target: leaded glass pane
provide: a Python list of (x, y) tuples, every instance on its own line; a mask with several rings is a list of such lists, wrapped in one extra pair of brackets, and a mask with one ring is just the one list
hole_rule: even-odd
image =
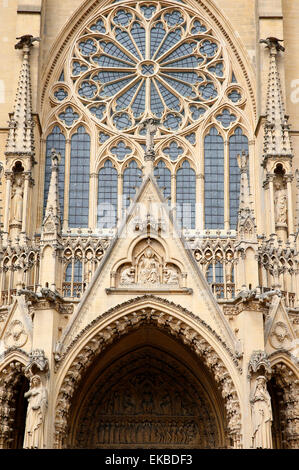
[(194, 170), (190, 168), (190, 164), (186, 161), (184, 161), (181, 167), (177, 170), (176, 179), (176, 193), (177, 213), (177, 217), (178, 223), (182, 228), (186, 228), (191, 229), (195, 228), (195, 213), (196, 191), (196, 178)]
[(236, 229), (237, 224), (239, 204), (240, 186), (240, 170), (237, 161), (237, 155), (242, 154), (242, 150), (248, 153), (248, 138), (243, 134), (242, 129), (238, 127), (233, 135), (229, 138), (229, 189), (230, 211), (230, 229)]
[(171, 200), (170, 201), (171, 191), (171, 173), (169, 169), (168, 169), (163, 161), (160, 161), (156, 166), (154, 170), (154, 176), (156, 177), (158, 185), (161, 189), (165, 198), (168, 199), (168, 203), (170, 204)]
[(204, 191), (205, 193), (205, 229), (220, 229), (224, 228), (224, 145), (222, 137), (218, 134), (217, 129), (213, 127), (205, 138), (204, 145), (205, 177)]
[(142, 179), (142, 170), (140, 169), (135, 161), (131, 161), (129, 165), (124, 171), (123, 178), (123, 194), (125, 199), (124, 204), (125, 207), (129, 207), (130, 204), (136, 193), (136, 189), (140, 186)]
[[(82, 263), (80, 260), (76, 260), (74, 263), (73, 278), (73, 282), (76, 283), (81, 283), (82, 281)], [(66, 270), (65, 281), (67, 282), (71, 282), (72, 270), (72, 263), (69, 263)]]
[(69, 227), (88, 227), (89, 197), (90, 158), (90, 138), (82, 125), (77, 129), (77, 133), (72, 136), (71, 141), (70, 179), (69, 200)]
[(64, 195), (65, 173), (65, 138), (58, 126), (54, 126), (52, 133), (48, 135), (46, 142), (46, 154), (45, 171), (44, 194), (44, 212), (46, 207), (49, 188), (52, 169), (51, 152), (53, 148), (57, 151), (56, 152), (61, 154), (61, 160), (59, 165), (58, 180), (59, 200), (61, 216), (61, 219), (63, 219), (64, 202)]
[(116, 169), (113, 166), (110, 160), (107, 160), (103, 168), (99, 171), (98, 180), (98, 201), (97, 222), (97, 226), (101, 228), (110, 228), (116, 226), (117, 218), (117, 210), (118, 188), (118, 177)]
[(72, 278), (72, 262), (70, 262), (67, 266), (65, 273), (65, 282), (71, 282)]

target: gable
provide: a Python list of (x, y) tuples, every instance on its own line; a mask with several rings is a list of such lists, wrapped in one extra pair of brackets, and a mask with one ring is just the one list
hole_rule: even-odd
[(107, 250), (60, 341), (66, 347), (79, 333), (85, 327), (108, 310), (122, 303), (146, 294), (156, 295), (181, 306), (191, 311), (208, 325), (231, 347), (235, 347), (235, 340), (231, 329), (215, 299), (207, 282), (173, 217), (170, 209), (160, 191), (154, 178), (149, 174), (144, 180), (126, 217), (123, 221), (108, 250)]
[(11, 306), (10, 310), (6, 319), (0, 336), (0, 342), (3, 342), (5, 349), (22, 349), (26, 352), (30, 352), (32, 345), (32, 321), (28, 311), (28, 308), (24, 299), (23, 296), (17, 296), (15, 300)]
[(265, 336), (266, 352), (270, 354), (278, 350), (283, 350), (291, 352), (296, 349), (298, 341), (293, 327), (281, 297), (275, 297), (269, 310), (269, 316), (265, 324)]

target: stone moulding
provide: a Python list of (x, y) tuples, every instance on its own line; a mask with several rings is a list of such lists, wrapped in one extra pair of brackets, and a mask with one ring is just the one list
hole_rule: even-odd
[[(56, 372), (61, 368), (61, 364), (69, 359), (69, 365), (65, 366), (66, 371), (57, 395), (55, 417), (55, 448), (62, 448), (67, 433), (69, 414), (73, 395), (80, 383), (81, 378), (98, 355), (102, 353), (107, 347), (115, 342), (123, 335), (146, 324), (150, 324), (164, 330), (169, 334), (179, 339), (199, 356), (210, 371), (220, 389), (226, 407), (228, 433), (231, 438), (235, 448), (241, 448), (241, 409), (238, 394), (232, 377), (219, 354), (211, 344), (200, 334), (196, 328), (187, 323), (188, 318), (207, 330), (207, 333), (212, 334), (215, 340), (227, 353), (233, 367), (238, 365), (238, 360), (211, 328), (198, 318), (193, 315), (185, 309), (180, 309), (187, 317), (186, 322), (178, 316), (178, 307), (172, 303), (151, 295), (148, 295), (125, 303), (110, 310), (87, 326), (69, 346), (62, 355), (56, 354)], [(124, 311), (122, 316), (112, 319), (110, 324), (106, 325), (91, 333), (91, 329), (95, 330), (96, 324), (116, 311), (122, 312), (125, 307), (135, 303), (136, 309), (130, 312)], [(173, 314), (164, 312), (159, 307), (140, 305), (138, 310), (138, 304), (150, 299), (168, 306), (173, 305)], [(78, 350), (71, 362), (69, 357), (76, 344)], [(83, 343), (84, 336), (90, 338)], [(81, 339), (81, 347), (77, 346)]]
[(238, 366), (239, 364), (238, 358), (239, 356), (236, 352), (231, 350), (219, 335), (203, 320), (182, 306), (166, 299), (158, 297), (152, 294), (144, 294), (144, 295), (136, 298), (130, 299), (121, 304), (119, 304), (111, 308), (104, 313), (100, 315), (87, 325), (73, 340), (62, 353), (63, 345), (61, 343), (57, 349), (56, 360), (57, 360), (56, 371), (60, 367), (65, 358), (67, 357), (69, 352), (82, 337), (104, 319), (132, 305), (136, 305), (136, 309), (138, 309), (138, 304), (141, 304), (145, 301), (153, 301), (160, 304), (174, 309), (188, 316), (192, 320), (209, 331), (224, 348), (227, 351), (235, 365)]

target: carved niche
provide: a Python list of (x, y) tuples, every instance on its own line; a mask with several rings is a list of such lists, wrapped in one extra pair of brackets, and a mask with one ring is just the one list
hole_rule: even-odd
[(69, 447), (82, 448), (107, 448), (111, 447), (124, 448), (157, 448), (161, 447), (206, 448), (216, 448), (221, 446), (220, 438), (216, 415), (201, 385), (182, 366), (179, 362), (169, 357), (162, 357), (161, 353), (149, 347), (145, 347), (140, 350), (118, 361), (105, 372), (96, 382), (89, 393), (79, 414), (78, 426), (76, 431), (75, 441)]
[(131, 259), (123, 263), (117, 270), (116, 275), (116, 287), (127, 288), (134, 287), (145, 288), (152, 288), (164, 286), (166, 288), (174, 287), (178, 288), (182, 288), (182, 273), (180, 268), (175, 262), (166, 259), (165, 251), (162, 245), (156, 240), (148, 238), (137, 243), (133, 250)]

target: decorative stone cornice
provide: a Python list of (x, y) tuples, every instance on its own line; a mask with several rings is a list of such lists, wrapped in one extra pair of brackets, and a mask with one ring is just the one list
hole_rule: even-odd
[(63, 297), (57, 292), (47, 288), (42, 288), (36, 293), (27, 289), (21, 289), (17, 291), (17, 295), (24, 295), (26, 301), (30, 303), (34, 308), (35, 311), (42, 310), (54, 309), (62, 314), (69, 314), (73, 312), (73, 305), (65, 301)]

